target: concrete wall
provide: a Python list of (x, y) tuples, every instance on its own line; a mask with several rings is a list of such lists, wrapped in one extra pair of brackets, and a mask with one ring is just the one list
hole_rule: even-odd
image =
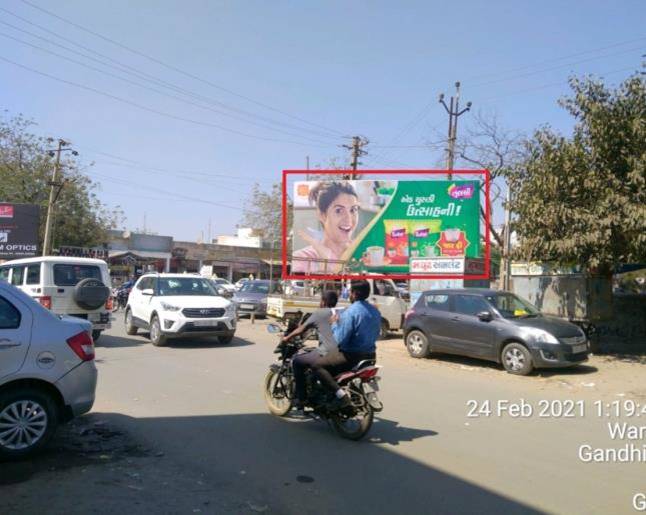
[(604, 352), (610, 352), (642, 354), (646, 353), (646, 295), (630, 294), (613, 294), (613, 318), (596, 324), (600, 350)]

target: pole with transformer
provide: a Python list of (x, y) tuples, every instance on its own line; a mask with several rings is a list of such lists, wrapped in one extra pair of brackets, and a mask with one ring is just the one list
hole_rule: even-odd
[[(54, 207), (64, 183), (65, 182), (59, 182), (61, 153), (65, 151), (70, 151), (75, 157), (79, 153), (66, 145), (70, 144), (63, 139), (59, 139), (57, 148), (54, 150), (49, 150), (47, 154), (51, 157), (56, 156), (50, 184), (50, 192), (49, 196), (45, 229), (42, 255), (45, 256), (51, 253), (53, 234), (53, 227)], [(49, 141), (54, 141), (50, 139)]]
[(460, 81), (455, 82), (456, 92), (455, 97), (451, 96), (448, 107), (444, 99), (444, 93), (440, 94), (439, 101), (442, 104), (449, 115), (448, 141), (447, 152), (447, 158), (448, 180), (452, 180), (452, 174), (450, 171), (454, 169), (455, 155), (455, 146), (457, 139), (457, 134), (458, 118), (463, 114), (471, 109), (472, 103), (469, 101), (464, 109), (460, 110), (459, 106), (460, 92)]
[(343, 176), (344, 179), (355, 179), (357, 176), (357, 169), (360, 164), (363, 164), (359, 160), (360, 157), (365, 155), (368, 153), (362, 148), (370, 142), (367, 138), (359, 136), (352, 136), (352, 145), (341, 145), (345, 148), (351, 150), (351, 165), (352, 173)]

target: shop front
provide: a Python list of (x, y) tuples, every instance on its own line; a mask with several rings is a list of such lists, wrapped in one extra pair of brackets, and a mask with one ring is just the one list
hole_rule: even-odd
[(117, 285), (131, 278), (135, 278), (148, 272), (164, 272), (168, 270), (168, 265), (170, 258), (170, 253), (159, 253), (148, 251), (125, 251), (110, 251), (110, 255), (108, 259), (109, 268), (113, 284)]

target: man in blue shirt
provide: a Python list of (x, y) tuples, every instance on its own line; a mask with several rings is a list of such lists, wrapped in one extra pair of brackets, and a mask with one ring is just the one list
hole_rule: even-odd
[(380, 333), (381, 317), (380, 312), (365, 300), (370, 296), (370, 285), (366, 280), (352, 282), (350, 293), (351, 306), (344, 310), (333, 327), (333, 333), (338, 345), (338, 349), (318, 358), (311, 366), (314, 372), (325, 386), (335, 393), (336, 398), (335, 407), (342, 408), (350, 405), (346, 391), (340, 388), (329, 369), (333, 367), (335, 373), (350, 369), (363, 360), (376, 359), (376, 341)]

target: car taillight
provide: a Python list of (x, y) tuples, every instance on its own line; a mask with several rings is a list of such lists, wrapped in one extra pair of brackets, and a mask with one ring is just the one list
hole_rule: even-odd
[(93, 360), (95, 356), (94, 345), (92, 338), (88, 332), (84, 331), (68, 339), (67, 342), (70, 347), (82, 361), (89, 361)]
[(52, 305), (51, 297), (49, 296), (43, 296), (41, 297), (37, 297), (36, 299), (41, 305), (47, 309), (51, 309)]
[(405, 313), (405, 320), (409, 318), (409, 317), (415, 313), (415, 310), (412, 308)]
[(107, 300), (106, 299), (105, 307), (108, 311), (112, 311), (113, 307), (113, 300), (112, 296), (109, 296)]

